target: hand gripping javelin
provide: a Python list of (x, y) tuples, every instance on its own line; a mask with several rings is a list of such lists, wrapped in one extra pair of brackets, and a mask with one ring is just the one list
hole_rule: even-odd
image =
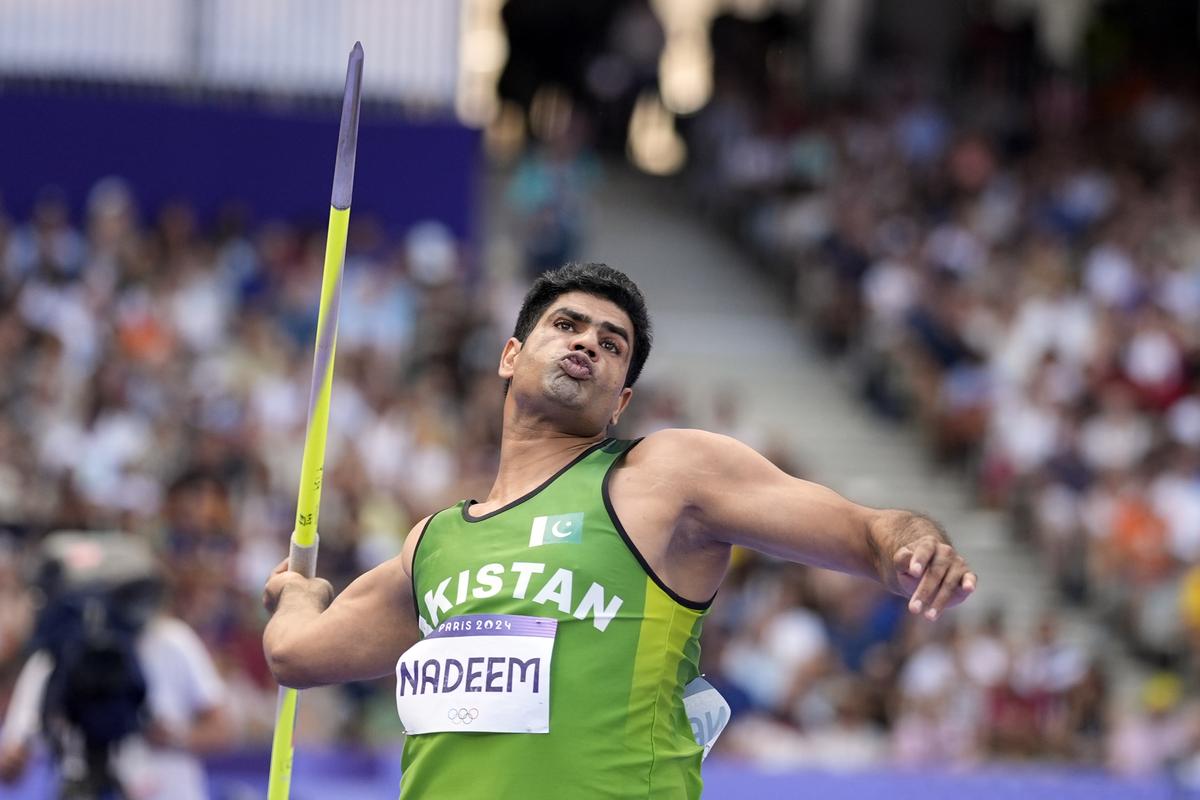
[[(296, 525), (291, 538), (289, 569), (310, 578), (315, 575), (318, 546), (317, 528), (336, 343), (338, 315), (355, 165), (364, 50), (357, 41), (349, 56), (340, 124), (323, 272), (312, 379), (297, 505)], [(298, 690), (280, 687), (270, 766), (268, 800), (286, 800), (289, 796), (293, 754), (293, 733)]]

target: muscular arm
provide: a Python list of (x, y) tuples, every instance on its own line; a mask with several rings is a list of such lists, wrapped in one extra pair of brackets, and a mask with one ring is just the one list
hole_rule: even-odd
[(264, 651), (273, 674), (281, 685), (297, 688), (375, 678), (391, 673), (403, 652), (420, 638), (413, 606), (409, 565), (416, 536), (423, 526), (423, 521), (411, 531), (402, 554), (360, 576), (334, 600), (328, 582), (286, 571), (286, 563), (271, 576), (264, 593), (264, 602), (273, 614), (264, 632)]
[(746, 445), (726, 436), (691, 430), (670, 430), (658, 432), (644, 442), (665, 455), (666, 462), (658, 467), (675, 471), (677, 484), (684, 497), (683, 528), (708, 541), (741, 545), (785, 559), (873, 578), (895, 593), (910, 597), (910, 610), (934, 618), (944, 609), (962, 601), (974, 588), (976, 580), (938, 525), (928, 518), (908, 511), (872, 509), (850, 501), (826, 487), (787, 475)]

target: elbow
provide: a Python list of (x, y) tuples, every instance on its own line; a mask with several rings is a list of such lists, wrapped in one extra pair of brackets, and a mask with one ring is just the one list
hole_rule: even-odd
[(275, 633), (268, 627), (263, 639), (264, 653), (268, 667), (279, 686), (295, 689), (307, 689), (319, 684), (307, 667), (307, 662), (294, 640)]

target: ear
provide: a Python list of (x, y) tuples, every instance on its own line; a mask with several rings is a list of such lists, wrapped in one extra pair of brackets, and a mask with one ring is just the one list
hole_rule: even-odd
[(515, 360), (521, 351), (523, 346), (521, 341), (511, 336), (506, 342), (502, 351), (498, 372), (499, 377), (505, 380), (510, 380), (514, 374), (515, 368)]
[(622, 389), (618, 399), (617, 406), (610, 419), (610, 425), (616, 425), (623, 412), (628, 405), (633, 395), (633, 390), (629, 386)]

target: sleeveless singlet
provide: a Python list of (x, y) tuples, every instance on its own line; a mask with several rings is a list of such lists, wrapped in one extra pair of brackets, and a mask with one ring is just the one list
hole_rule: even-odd
[[(699, 635), (709, 604), (689, 602), (672, 592), (648, 568), (616, 517), (608, 492), (610, 474), (636, 442), (608, 439), (593, 446), (532, 493), (496, 511), (472, 519), (469, 500), (435, 514), (422, 532), (413, 557), (413, 587), (423, 640), (415, 649), (474, 624), (476, 630), (496, 619), (517, 619), (521, 626), (555, 627), (548, 676), (548, 733), (470, 733), (476, 711), (470, 694), (465, 702), (446, 704), (452, 725), (441, 721), (442, 731), (408, 734), (404, 747), (401, 799), (439, 798), (474, 799), (699, 798), (701, 753), (684, 710), (683, 688), (698, 675)], [(542, 678), (524, 661), (477, 658), (474, 691), (520, 687)], [(438, 703), (438, 691), (450, 684), (449, 667), (443, 680), (422, 681), (421, 664), (405, 655), (397, 666), (399, 692), (426, 691), (421, 700)], [(454, 685), (464, 682), (459, 669)]]

